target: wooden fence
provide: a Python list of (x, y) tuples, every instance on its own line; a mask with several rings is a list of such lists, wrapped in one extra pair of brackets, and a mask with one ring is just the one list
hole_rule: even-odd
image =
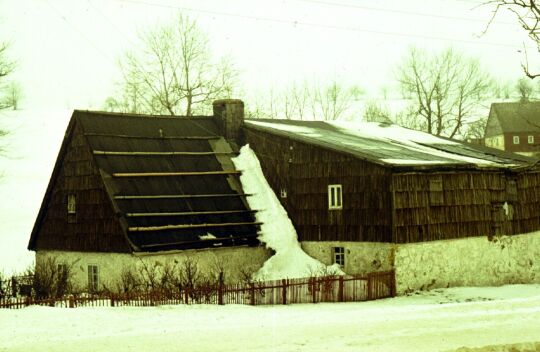
[(332, 302), (353, 302), (373, 300), (383, 298), (394, 297), (396, 293), (394, 271), (367, 274), (365, 275), (316, 277), (299, 279), (288, 279), (232, 285), (220, 285), (200, 287), (193, 289), (185, 288), (180, 290), (168, 291), (136, 292), (121, 294), (110, 293), (98, 295), (72, 296), (54, 299), (34, 299), (30, 297), (0, 298), (0, 308), (20, 308), (32, 305), (41, 305), (57, 307), (106, 306), (116, 307), (121, 306), (149, 306), (191, 304), (221, 304), (271, 305), (282, 304)]

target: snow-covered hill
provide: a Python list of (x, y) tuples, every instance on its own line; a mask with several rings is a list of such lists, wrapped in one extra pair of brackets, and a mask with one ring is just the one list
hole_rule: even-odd
[(72, 111), (32, 109), (17, 111), (0, 111), (0, 129), (9, 131), (8, 135), (0, 138), (0, 144), (4, 150), (0, 160), (0, 270), (7, 274), (14, 272), (20, 272), (33, 262), (33, 253), (26, 250), (31, 231), (45, 191)]

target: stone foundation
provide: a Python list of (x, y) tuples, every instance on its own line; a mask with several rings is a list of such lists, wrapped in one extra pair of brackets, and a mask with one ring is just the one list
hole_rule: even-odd
[(389, 243), (361, 242), (341, 242), (337, 241), (327, 242), (305, 241), (301, 243), (302, 249), (309, 255), (327, 265), (333, 264), (333, 247), (343, 247), (345, 250), (345, 264), (342, 270), (348, 274), (366, 274), (372, 272), (388, 271), (393, 269), (393, 258), (395, 245)]
[[(333, 264), (333, 247), (341, 247), (345, 248), (345, 265), (342, 269), (348, 274), (364, 274), (395, 269), (397, 290), (398, 294), (405, 294), (412, 291), (438, 288), (464, 286), (495, 286), (507, 284), (540, 283), (540, 232), (527, 234), (495, 237), (491, 240), (484, 237), (405, 244), (347, 242), (301, 242), (302, 249), (309, 255), (327, 265)], [(36, 253), (36, 260), (38, 264), (49, 257), (55, 257), (58, 263), (65, 263), (72, 266), (73, 280), (76, 287), (84, 291), (88, 282), (88, 265), (98, 265), (100, 288), (116, 289), (122, 271), (128, 268), (140, 273), (144, 264), (161, 268), (171, 264), (180, 266), (187, 258), (196, 261), (199, 271), (207, 275), (218, 272), (219, 265), (224, 268), (226, 283), (234, 283), (242, 281), (246, 276), (257, 271), (272, 254), (270, 250), (260, 247), (236, 247), (204, 250), (194, 250), (149, 254), (97, 253), (54, 251), (40, 251)]]
[(415, 290), (462, 286), (496, 286), (508, 284), (540, 283), (540, 232), (527, 234), (495, 237), (491, 241), (486, 237), (481, 237), (400, 245), (396, 247), (394, 265), (396, 272), (396, 282), (398, 294), (404, 294)]
[(249, 275), (258, 270), (273, 253), (262, 247), (232, 247), (206, 250), (192, 250), (169, 252), (135, 254), (80, 252), (56, 251), (47, 251), (41, 250), (36, 253), (36, 262), (38, 266), (48, 258), (55, 258), (57, 264), (68, 264), (71, 268), (73, 285), (76, 291), (85, 291), (88, 284), (88, 265), (98, 265), (99, 277), (99, 289), (117, 290), (122, 272), (126, 270), (131, 270), (136, 273), (142, 273), (144, 266), (150, 268), (155, 266), (159, 270), (167, 266), (176, 266), (181, 267), (184, 262), (189, 259), (197, 263), (198, 271), (204, 275), (219, 273), (218, 267), (223, 267), (225, 275), (225, 283), (235, 283), (243, 280), (245, 275)]

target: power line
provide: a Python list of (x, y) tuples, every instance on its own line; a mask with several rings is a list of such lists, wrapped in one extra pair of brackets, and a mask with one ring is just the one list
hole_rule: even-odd
[(85, 40), (98, 52), (105, 58), (112, 63), (114, 63), (114, 59), (112, 58), (106, 53), (99, 48), (93, 41), (88, 38), (84, 32), (74, 25), (69, 21), (67, 19), (62, 13), (47, 0), (45, 0), (45, 1), (53, 11), (54, 12), (67, 24), (73, 29)]
[[(309, 3), (318, 4), (336, 7), (353, 8), (371, 11), (383, 12), (388, 13), (394, 13), (415, 16), (427, 17), (454, 20), (474, 22), (479, 22), (487, 24), (488, 21), (480, 19), (463, 17), (453, 16), (449, 16), (434, 14), (417, 12), (411, 11), (382, 8), (373, 7), (369, 6), (348, 4), (319, 0), (297, 0), (295, 1)], [(498, 22), (491, 22), (493, 23), (511, 25), (514, 23), (506, 22)]]
[(488, 46), (493, 46), (511, 48), (517, 48), (521, 49), (523, 47), (513, 44), (479, 41), (427, 35), (374, 30), (362, 28), (323, 24), (319, 23), (266, 17), (254, 16), (220, 11), (199, 9), (190, 7), (157, 3), (151, 3), (140, 0), (114, 0), (120, 2), (156, 7), (180, 10), (217, 16), (222, 16), (240, 18), (257, 21), (283, 24), (295, 26), (312, 27), (336, 30), (375, 34), (399, 37), (403, 37), (416, 38), (439, 41), (459, 42), (469, 44)]

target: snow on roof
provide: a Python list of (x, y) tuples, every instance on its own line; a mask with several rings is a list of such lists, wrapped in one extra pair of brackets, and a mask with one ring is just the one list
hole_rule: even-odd
[(468, 144), (458, 141), (435, 136), (427, 133), (408, 129), (393, 124), (357, 121), (335, 121), (331, 122), (315, 121), (269, 120), (246, 120), (247, 125), (324, 147), (342, 152), (347, 152), (361, 158), (370, 160), (380, 164), (400, 166), (453, 165), (468, 165), (478, 167), (510, 167), (525, 163), (530, 160), (514, 154), (506, 153), (493, 149)]

